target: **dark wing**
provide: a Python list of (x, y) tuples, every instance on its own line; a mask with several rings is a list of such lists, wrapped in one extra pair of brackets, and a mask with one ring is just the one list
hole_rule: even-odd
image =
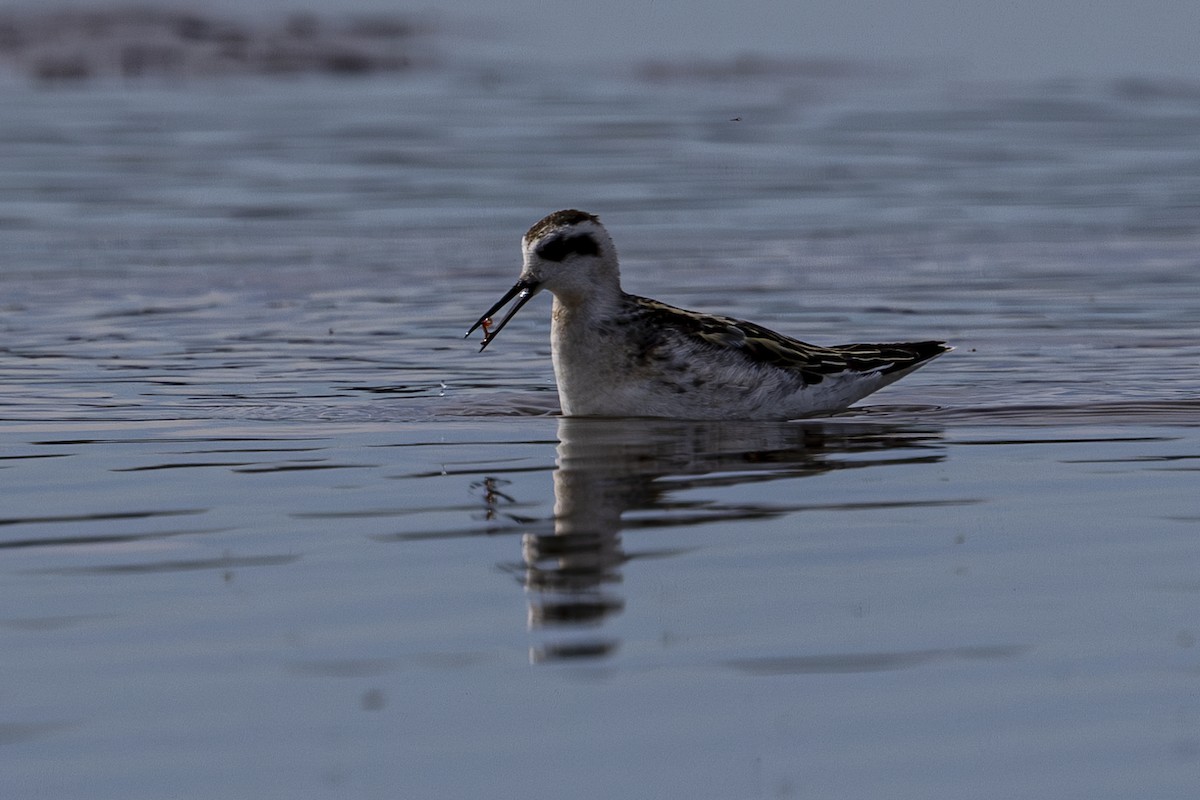
[(954, 348), (941, 341), (921, 341), (923, 342), (894, 343), (850, 344), (833, 346), (829, 349), (843, 356), (853, 371), (878, 371), (882, 374), (908, 370), (949, 351)]
[(884, 374), (910, 369), (951, 349), (944, 342), (932, 341), (911, 343), (855, 344), (821, 347), (790, 338), (753, 323), (728, 317), (695, 313), (645, 298), (633, 297), (639, 309), (656, 328), (673, 330), (690, 338), (701, 346), (738, 352), (750, 362), (783, 369), (799, 375), (805, 385), (820, 383), (825, 376), (847, 372), (877, 372)]

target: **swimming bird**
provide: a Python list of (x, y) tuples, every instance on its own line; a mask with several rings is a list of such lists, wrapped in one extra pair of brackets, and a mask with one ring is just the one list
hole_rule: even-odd
[[(572, 416), (631, 416), (688, 419), (789, 419), (836, 412), (900, 378), (952, 348), (939, 341), (878, 344), (851, 344), (823, 347), (802, 342), (747, 321), (690, 311), (622, 292), (616, 249), (598, 217), (578, 210), (560, 210), (535, 223), (522, 238), (523, 268), (515, 285), (468, 330), (467, 336), (483, 326), (482, 352), (529, 299), (544, 289), (554, 295), (551, 334), (552, 358), (562, 412)], [(490, 318), (515, 298), (515, 303), (497, 325)]]

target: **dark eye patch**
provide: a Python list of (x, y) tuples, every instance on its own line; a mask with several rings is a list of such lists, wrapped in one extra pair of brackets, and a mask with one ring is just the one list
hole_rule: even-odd
[(568, 256), (572, 254), (583, 255), (599, 255), (599, 247), (594, 238), (589, 234), (578, 234), (571, 236), (562, 236), (553, 238), (542, 243), (537, 249), (538, 256), (548, 261), (561, 262)]

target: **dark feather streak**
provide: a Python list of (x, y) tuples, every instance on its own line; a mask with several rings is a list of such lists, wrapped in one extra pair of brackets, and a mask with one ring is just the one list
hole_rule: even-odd
[[(694, 314), (650, 299), (630, 296), (634, 303), (632, 315), (643, 320), (637, 327), (642, 330), (663, 331), (672, 330), (690, 339), (700, 347), (739, 353), (751, 364), (772, 366), (796, 374), (805, 385), (820, 383), (826, 376), (846, 372), (878, 372), (885, 374), (910, 368), (949, 350), (943, 342), (934, 341), (878, 344), (852, 344), (824, 347), (808, 344), (782, 335), (753, 323), (726, 317)], [(666, 337), (652, 337), (639, 348), (642, 358), (666, 342)]]
[(553, 262), (562, 262), (571, 254), (584, 255), (599, 255), (599, 246), (594, 237), (586, 233), (567, 236), (553, 236), (543, 241), (537, 246), (536, 251), (539, 257), (545, 260)]

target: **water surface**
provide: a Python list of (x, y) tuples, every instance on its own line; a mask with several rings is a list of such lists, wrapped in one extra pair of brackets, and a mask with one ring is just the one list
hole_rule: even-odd
[[(796, 64), (721, 74), (680, 67), (595, 76), (467, 68), (361, 81), (232, 79), (175, 86), (98, 84), (48, 91), (9, 85), (0, 122), (0, 330), (0, 518), (3, 785), (12, 796), (111, 797), (581, 796), (1193, 797), (1200, 771), (1196, 644), (1200, 349), (1196, 342), (1200, 108), (1195, 96), (1142, 83), (963, 84), (943, 75), (803, 71)], [(461, 334), (517, 277), (520, 233), (561, 206), (600, 213), (621, 248), (627, 289), (675, 304), (745, 317), (814, 342), (947, 338), (959, 349), (839, 417), (785, 424), (560, 419), (549, 360), (547, 301), (533, 302), (483, 355)]]

